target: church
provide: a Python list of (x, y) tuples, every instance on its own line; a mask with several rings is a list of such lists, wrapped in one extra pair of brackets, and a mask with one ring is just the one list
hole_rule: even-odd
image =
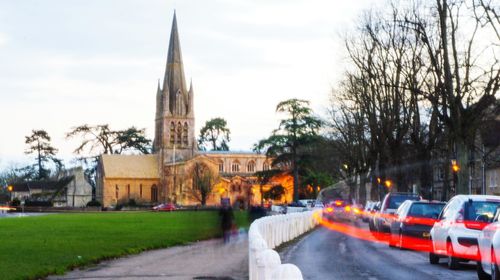
[(167, 57), (167, 62), (163, 82), (158, 81), (156, 96), (155, 133), (153, 144), (153, 155), (100, 155), (97, 170), (96, 199), (106, 208), (126, 203), (132, 199), (139, 204), (149, 205), (169, 202), (181, 205), (196, 205), (204, 203), (208, 205), (219, 205), (222, 200), (229, 200), (231, 204), (236, 204), (246, 206), (260, 204), (262, 194), (273, 186), (280, 185), (284, 187), (286, 193), (275, 203), (292, 202), (293, 182), (288, 176), (279, 176), (262, 185), (258, 182), (255, 172), (270, 169), (270, 160), (264, 155), (251, 152), (209, 151), (199, 151), (196, 139), (194, 100), (195, 95), (192, 82), (187, 88), (176, 17), (174, 12)]

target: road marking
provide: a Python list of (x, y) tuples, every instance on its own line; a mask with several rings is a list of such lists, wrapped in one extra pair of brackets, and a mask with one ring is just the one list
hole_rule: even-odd
[(347, 250), (346, 249), (346, 244), (344, 242), (340, 242), (342, 243), (339, 243), (339, 247), (340, 251), (341, 254), (345, 254)]

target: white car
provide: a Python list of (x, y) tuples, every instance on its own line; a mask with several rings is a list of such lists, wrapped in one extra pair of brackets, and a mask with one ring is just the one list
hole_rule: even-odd
[(324, 205), (321, 201), (317, 200), (319, 201), (315, 201), (313, 207), (313, 209), (323, 209), (324, 207)]
[(431, 244), (431, 250), (429, 254), (429, 260), (431, 264), (438, 264), (439, 258), (448, 256), (448, 267), (451, 269), (457, 269), (460, 262), (465, 262), (478, 259), (478, 238), (484, 226), (489, 223), (485, 217), (492, 217), (500, 205), (500, 196), (482, 195), (457, 195), (448, 202), (441, 213), (430, 232)]
[(500, 280), (500, 273), (498, 265), (500, 258), (500, 223), (499, 219), (500, 213), (500, 209), (497, 210), (491, 224), (486, 225), (480, 234), (478, 239), (479, 249), (479, 257), (480, 259), (478, 263), (477, 271), (479, 279), (485, 279)]

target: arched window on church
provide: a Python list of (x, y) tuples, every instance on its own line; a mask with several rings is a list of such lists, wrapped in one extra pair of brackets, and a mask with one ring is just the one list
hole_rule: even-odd
[(264, 172), (265, 171), (269, 170), (269, 164), (266, 162), (264, 162), (263, 167)]
[(184, 122), (183, 131), (183, 142), (184, 146), (188, 146), (188, 126), (187, 121), (185, 124)]
[(251, 161), (247, 164), (247, 172), (251, 173), (255, 172), (255, 163), (253, 160)]
[(176, 96), (176, 114), (180, 116), (183, 115), (182, 108), (183, 104), (184, 104), (181, 91), (179, 90), (178, 89)]
[(182, 124), (179, 122), (178, 121), (177, 128), (177, 135), (176, 139), (177, 137), (176, 143), (178, 144), (182, 144), (181, 139), (182, 141)]
[(236, 160), (232, 162), (231, 169), (232, 172), (239, 172), (240, 170), (240, 162), (237, 160)]
[(151, 202), (158, 202), (158, 188), (154, 183), (151, 188)]
[(175, 123), (173, 122), (171, 122), (170, 127), (170, 143), (171, 145), (175, 144)]

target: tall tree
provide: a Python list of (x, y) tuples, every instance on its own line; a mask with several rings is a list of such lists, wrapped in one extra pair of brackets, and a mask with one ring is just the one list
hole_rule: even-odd
[(118, 148), (115, 149), (115, 153), (121, 154), (128, 151), (138, 151), (143, 154), (147, 154), (151, 153), (152, 147), (151, 145), (152, 141), (145, 136), (145, 129), (138, 129), (133, 126), (124, 130), (117, 131), (117, 135), (116, 140)]
[(192, 188), (188, 189), (188, 193), (195, 199), (199, 201), (202, 205), (206, 205), (206, 202), (208, 197), (212, 191), (214, 185), (217, 183), (218, 179), (217, 175), (204, 163), (196, 162), (193, 166), (191, 171), (192, 179)]
[(82, 137), (82, 142), (73, 152), (83, 156), (78, 160), (86, 166), (84, 173), (88, 182), (95, 188), (96, 184), (95, 180), (97, 164), (99, 155), (104, 154), (120, 154), (132, 151), (136, 151), (148, 155), (151, 151), (151, 140), (146, 138), (145, 133), (145, 129), (138, 129), (133, 126), (124, 130), (112, 130), (108, 124), (91, 126), (86, 124), (80, 126), (74, 127), (71, 131), (66, 134), (66, 138)]
[(229, 149), (228, 144), (230, 140), (230, 131), (227, 127), (227, 123), (225, 119), (221, 118), (213, 118), (205, 123), (200, 132), (198, 143), (201, 150), (205, 150), (209, 148), (213, 151), (228, 151)]
[(264, 195), (263, 186), (267, 184), (271, 181), (273, 177), (279, 174), (281, 174), (281, 170), (275, 169), (268, 169), (270, 170), (266, 170), (258, 171), (255, 174), (255, 175), (259, 184), (259, 188), (261, 200), (261, 206), (264, 206)]
[(54, 163), (58, 169), (62, 168), (62, 161), (56, 158), (57, 149), (53, 147), (50, 143), (51, 139), (47, 132), (43, 130), (32, 130), (32, 134), (25, 137), (25, 143), (29, 146), (25, 152), (27, 154), (35, 154), (36, 159), (37, 173), (37, 179), (41, 180), (49, 177), (50, 173), (50, 169), (46, 165), (50, 162)]
[(272, 158), (272, 166), (291, 170), (293, 175), (294, 192), (293, 197), (294, 201), (298, 201), (299, 197), (299, 171), (301, 164), (307, 161), (308, 153), (300, 150), (307, 150), (308, 145), (318, 140), (318, 131), (321, 126), (321, 121), (313, 115), (313, 111), (309, 106), (309, 101), (297, 99), (289, 99), (279, 103), (276, 108), (276, 112), (284, 114), (286, 116), (280, 121), (279, 128), (273, 131), (271, 136), (266, 139), (261, 140), (254, 146), (254, 150), (259, 151), (265, 151), (267, 157)]
[[(498, 20), (491, 17), (498, 13), (498, 6), (491, 9), (490, 1), (474, 1), (472, 6), (468, 0), (436, 0), (433, 5), (420, 11), (415, 11), (412, 16), (404, 20), (411, 24), (425, 48), (425, 56), (421, 57), (427, 61), (428, 66), (425, 70), (429, 75), (427, 81), (433, 87), (421, 88), (421, 93), (433, 106), (437, 115), (446, 128), (449, 139), (449, 143), (455, 158), (461, 167), (457, 177), (456, 193), (469, 193), (470, 179), (471, 157), (474, 153), (474, 146), (478, 130), (488, 108), (494, 101), (500, 87), (500, 61), (498, 57), (499, 53)], [(477, 7), (482, 7), (485, 12), (483, 16), (479, 15)], [(483, 25), (483, 18), (488, 24)]]

